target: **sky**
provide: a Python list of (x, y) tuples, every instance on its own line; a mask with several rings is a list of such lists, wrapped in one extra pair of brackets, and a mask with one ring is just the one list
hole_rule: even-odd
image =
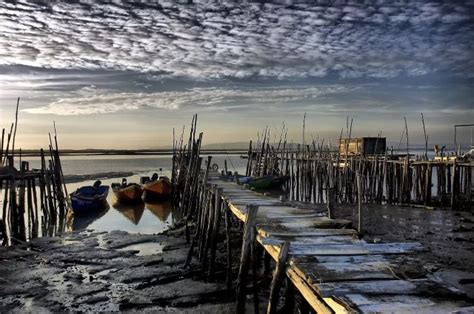
[[(420, 112), (424, 114), (430, 144), (451, 144), (453, 140), (453, 124), (474, 123), (474, 1), (192, 1), (118, 1), (0, 1), (0, 126), (7, 128), (13, 122), (17, 97), (21, 97), (17, 147), (35, 148), (47, 145), (47, 136), (55, 120), (62, 148), (153, 148), (171, 145), (173, 127), (179, 135), (184, 124), (189, 125), (193, 114), (197, 112), (199, 128), (204, 132), (205, 143), (247, 142), (268, 126), (274, 137), (279, 136), (283, 123), (288, 129), (288, 140), (301, 141), (303, 116), (306, 112), (306, 139), (336, 141), (349, 116), (354, 120), (352, 136), (386, 136), (389, 142), (399, 143), (407, 119), (411, 143), (424, 143)], [(459, 136), (461, 142), (470, 143), (470, 130), (464, 130)]]

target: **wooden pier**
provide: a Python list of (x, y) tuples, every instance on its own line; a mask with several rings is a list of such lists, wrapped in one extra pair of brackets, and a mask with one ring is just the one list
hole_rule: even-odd
[[(249, 251), (255, 243), (251, 243), (253, 237), (276, 262), (269, 303), (267, 312), (275, 312), (278, 299), (278, 287), (281, 280), (282, 270), (314, 311), (321, 313), (414, 311), (419, 312), (447, 312), (460, 309), (473, 311), (472, 304), (465, 303), (463, 293), (455, 288), (428, 276), (415, 279), (403, 278), (397, 274), (413, 253), (424, 250), (420, 243), (369, 243), (358, 238), (357, 231), (351, 228), (349, 220), (330, 219), (310, 209), (294, 207), (294, 203), (285, 203), (277, 199), (259, 194), (233, 182), (223, 181), (216, 177), (208, 181), (219, 194), (223, 201), (223, 210), (233, 214), (238, 220), (245, 222), (238, 287), (245, 284), (249, 262)], [(245, 293), (237, 288), (238, 312), (244, 311), (242, 303), (245, 299)]]
[[(225, 241), (226, 261), (226, 276), (228, 295), (236, 295), (236, 313), (243, 313), (248, 306), (247, 297), (251, 292), (247, 283), (252, 280), (254, 312), (259, 313), (261, 305), (259, 299), (259, 268), (263, 258), (264, 274), (270, 274), (271, 259), (275, 264), (266, 313), (277, 313), (280, 290), (286, 280), (284, 311), (292, 312), (295, 305), (294, 298), (298, 295), (300, 310), (307, 308), (319, 313), (389, 312), (447, 312), (456, 310), (473, 311), (474, 305), (468, 301), (466, 293), (443, 281), (424, 268), (427, 261), (422, 259), (423, 251), (428, 251), (419, 243), (367, 243), (347, 220), (331, 219), (331, 206), (335, 201), (359, 207), (359, 230), (361, 230), (361, 203), (407, 204), (411, 202), (413, 194), (418, 202), (429, 204), (432, 179), (430, 161), (395, 160), (372, 158), (343, 159), (327, 150), (319, 149), (291, 151), (272, 147), (263, 140), (255, 151), (250, 143), (246, 175), (284, 175), (290, 178), (285, 188), (289, 201), (257, 193), (236, 183), (239, 174), (232, 175), (225, 169), (220, 175), (215, 169), (211, 172), (212, 156), (204, 160), (200, 155), (202, 133), (196, 136), (196, 116), (194, 116), (187, 145), (182, 137), (173, 141), (173, 191), (172, 200), (175, 208), (183, 213), (187, 239), (190, 246), (185, 266), (189, 266), (193, 256), (199, 260), (202, 271), (211, 282), (216, 280), (216, 248)], [(471, 203), (471, 163), (461, 165), (453, 161), (452, 174), (437, 177), (446, 179), (441, 186), (451, 182), (451, 190), (457, 193), (451, 198), (451, 206)], [(241, 246), (237, 282), (233, 261), (237, 260), (233, 249), (237, 239), (232, 236), (232, 225), (242, 232)], [(459, 197), (462, 193), (468, 194), (467, 200)], [(315, 210), (315, 203), (319, 203), (320, 211)]]

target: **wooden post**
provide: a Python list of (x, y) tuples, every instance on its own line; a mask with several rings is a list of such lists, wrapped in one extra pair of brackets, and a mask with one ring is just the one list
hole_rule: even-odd
[(230, 210), (227, 203), (225, 203), (225, 210), (224, 208), (225, 216), (226, 240), (227, 258), (227, 274), (226, 278), (227, 290), (229, 293), (232, 287), (232, 249), (231, 251), (232, 245), (231, 247), (230, 226), (231, 222), (230, 221)]
[(356, 175), (357, 186), (358, 200), (358, 232), (362, 234), (362, 191), (361, 176), (359, 172), (357, 172)]
[(221, 216), (222, 196), (223, 188), (217, 188), (216, 191), (215, 198), (214, 215), (212, 232), (211, 236), (210, 261), (208, 276), (208, 280), (214, 280), (215, 270), (215, 262), (217, 242), (218, 235)]
[(286, 262), (287, 262), (290, 244), (289, 242), (284, 242), (281, 246), (275, 271), (274, 272), (272, 281), (270, 289), (270, 295), (268, 304), (267, 309), (267, 314), (277, 313), (277, 308), (279, 296), (279, 293), (283, 277), (284, 277)]
[(236, 313), (245, 313), (246, 297), (246, 292), (247, 276), (249, 264), (250, 242), (254, 237), (256, 220), (258, 209), (258, 205), (248, 205), (247, 208), (247, 214), (244, 229), (241, 254), (239, 271), (237, 287), (237, 304)]
[(256, 246), (255, 236), (255, 232), (253, 232), (250, 243), (251, 249), (252, 271), (252, 280), (253, 296), (254, 310), (254, 314), (259, 314), (259, 303), (258, 290), (259, 292), (258, 285), (258, 266), (259, 262), (258, 257)]
[(248, 155), (246, 171), (246, 176), (251, 176), (252, 164), (252, 139), (249, 144)]
[(285, 303), (281, 311), (283, 313), (294, 313), (295, 303), (295, 292), (296, 292), (292, 282), (290, 278), (287, 277), (286, 280), (285, 302)]
[(452, 189), (451, 196), (451, 210), (453, 210), (455, 209), (458, 186), (457, 181), (457, 170), (456, 159), (453, 159), (453, 165), (451, 181), (452, 181), (451, 185)]

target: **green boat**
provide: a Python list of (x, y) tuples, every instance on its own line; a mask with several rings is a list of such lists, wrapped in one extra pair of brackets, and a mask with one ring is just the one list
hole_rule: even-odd
[(271, 176), (267, 176), (256, 178), (252, 178), (246, 182), (250, 187), (251, 188), (262, 190), (265, 189), (273, 189), (281, 187), (289, 178), (289, 176), (279, 176), (269, 175)]

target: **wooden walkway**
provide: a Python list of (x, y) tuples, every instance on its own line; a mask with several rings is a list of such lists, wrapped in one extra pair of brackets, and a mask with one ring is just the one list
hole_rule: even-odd
[(352, 229), (350, 221), (324, 218), (312, 210), (288, 206), (277, 199), (254, 192), (234, 183), (212, 178), (207, 183), (214, 184), (223, 189), (223, 197), (232, 213), (241, 221), (246, 221), (248, 205), (258, 205), (256, 239), (277, 262), (282, 242), (290, 242), (289, 259), (285, 270), (287, 276), (312, 308), (318, 313), (371, 312), (410, 312), (425, 313), (440, 312), (444, 313), (461, 309), (468, 311), (474, 311), (473, 303), (466, 303), (464, 293), (443, 283), (428, 275), (407, 280), (402, 276), (407, 265), (416, 260), (416, 253), (425, 249), (418, 243), (371, 243), (358, 239), (356, 230)]

